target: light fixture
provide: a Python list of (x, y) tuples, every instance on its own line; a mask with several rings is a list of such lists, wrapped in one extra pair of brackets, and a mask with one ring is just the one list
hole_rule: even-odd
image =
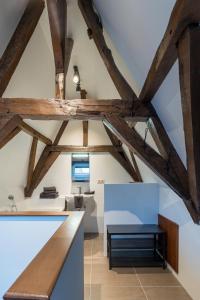
[(81, 90), (80, 83), (80, 76), (79, 71), (77, 66), (74, 66), (74, 70), (73, 81), (76, 85), (76, 91), (80, 91)]
[(72, 156), (74, 158), (88, 158), (89, 156), (89, 154), (87, 153), (73, 153)]

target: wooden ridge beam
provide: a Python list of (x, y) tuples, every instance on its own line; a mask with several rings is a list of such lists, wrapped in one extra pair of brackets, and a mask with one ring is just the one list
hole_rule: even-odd
[(9, 43), (0, 60), (0, 96), (2, 96), (7, 87), (10, 80), (18, 64), (27, 45), (34, 31), (40, 17), (44, 8), (44, 1), (40, 0), (30, 0), (16, 29)]
[(104, 119), (104, 124), (124, 143), (128, 146), (129, 150), (133, 151), (140, 159), (170, 187), (176, 193), (182, 198), (194, 221), (195, 222), (199, 222), (199, 217), (191, 201), (190, 196), (188, 192), (187, 187), (183, 187), (178, 180), (172, 168), (171, 169), (171, 164), (168, 165), (167, 161), (163, 159), (160, 155), (147, 144), (146, 144), (144, 148), (144, 142), (140, 135), (133, 129), (130, 128), (126, 122), (122, 119), (116, 116), (111, 116), (107, 115), (105, 121)]
[[(73, 100), (49, 99), (18, 98), (0, 98), (0, 117), (10, 117), (18, 113), (23, 119), (50, 120), (55, 120), (80, 119), (103, 119), (105, 113), (117, 114), (123, 117), (133, 119), (132, 108), (132, 102), (128, 101), (115, 99), (107, 100), (79, 99)], [(146, 112), (142, 112), (145, 114), (139, 113), (134, 115), (134, 119), (142, 121), (147, 119), (149, 116)]]
[(147, 77), (139, 97), (143, 103), (148, 103), (151, 101), (161, 85), (177, 58), (177, 43), (181, 35), (189, 24), (199, 23), (200, 19), (200, 1), (192, 0), (177, 0), (175, 6), (173, 10), (165, 33), (163, 38), (157, 51), (151, 66)]
[(14, 116), (4, 124), (4, 125), (0, 130), (0, 149), (6, 145), (9, 141), (21, 131), (22, 130), (18, 127), (22, 121), (22, 119), (18, 116)]
[(192, 200), (197, 211), (200, 213), (200, 139), (199, 141), (200, 133), (200, 123), (199, 110), (200, 106), (199, 102), (200, 88), (200, 78), (199, 74), (200, 62), (200, 26), (190, 26), (184, 33), (179, 41), (178, 48), (179, 64), (180, 82), (182, 101), (182, 106), (184, 125), (185, 140), (187, 157), (187, 166), (189, 181), (189, 186)]
[(33, 137), (35, 137), (39, 140), (47, 145), (51, 145), (52, 143), (52, 141), (48, 138), (39, 132), (23, 121), (19, 124), (19, 128), (25, 132)]
[(103, 31), (100, 22), (98, 22), (99, 19), (93, 8), (92, 0), (78, 0), (79, 7), (81, 11), (89, 30), (90, 36), (94, 41), (99, 52), (108, 71), (120, 95), (122, 99), (130, 100), (134, 102), (134, 106), (138, 99), (134, 92), (117, 67), (113, 58), (111, 51), (107, 46), (106, 42), (103, 35)]

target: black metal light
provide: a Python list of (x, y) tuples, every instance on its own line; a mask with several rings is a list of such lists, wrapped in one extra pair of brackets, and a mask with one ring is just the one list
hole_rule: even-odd
[(79, 92), (81, 91), (80, 82), (80, 76), (79, 71), (77, 66), (74, 66), (74, 70), (73, 81), (76, 85), (76, 91)]

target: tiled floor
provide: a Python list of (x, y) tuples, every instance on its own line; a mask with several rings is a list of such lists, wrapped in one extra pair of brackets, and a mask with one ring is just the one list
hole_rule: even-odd
[(102, 236), (88, 235), (85, 239), (85, 255), (84, 259), (85, 273), (85, 300), (191, 300), (191, 299), (175, 278), (169, 271), (158, 268), (114, 268), (109, 271), (108, 266), (107, 258), (103, 256), (103, 240)]

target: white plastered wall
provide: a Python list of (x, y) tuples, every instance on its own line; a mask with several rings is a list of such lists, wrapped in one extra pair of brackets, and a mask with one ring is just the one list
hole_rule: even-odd
[[(45, 9), (37, 27), (4, 94), (5, 97), (21, 97), (50, 98), (54, 97), (54, 72), (54, 64), (48, 20), (47, 10)], [(92, 41), (89, 41), (86, 30), (86, 26), (77, 6), (75, 1), (69, 1), (69, 5), (68, 9), (69, 15), (69, 36), (73, 37), (75, 41), (67, 78), (67, 97), (70, 99), (75, 98), (79, 98), (72, 83), (73, 65), (77, 64), (80, 68), (82, 83), (82, 87), (87, 89), (89, 97), (102, 98), (120, 98)], [(29, 135), (21, 132), (0, 151), (0, 206), (5, 206), (8, 202), (7, 198), (9, 194), (13, 194), (17, 202), (24, 201), (24, 188), (26, 184), (28, 162), (32, 139)], [(131, 178), (115, 159), (108, 154), (97, 154), (90, 157), (91, 177), (91, 190), (95, 190), (95, 209), (87, 224), (87, 231), (103, 231), (103, 185), (98, 183), (99, 179), (107, 183), (127, 183), (131, 181)], [(56, 161), (38, 187), (31, 198), (38, 197), (44, 186), (55, 185), (62, 196), (71, 192), (71, 156), (62, 154)], [(71, 121), (69, 124), (59, 144), (78, 145), (82, 145), (82, 123), (79, 121)], [(111, 144), (101, 122), (89, 121), (89, 145), (98, 145)], [(26, 120), (30, 125), (53, 140), (62, 122), (52, 121), (36, 121)], [(7, 20), (6, 9), (3, 12), (3, 6), (1, 6), (3, 28), (5, 37), (3, 51), (16, 25), (24, 6), (22, 6), (21, 11), (17, 13), (15, 22), (10, 29), (5, 26)], [(132, 85), (136, 84), (131, 79), (130, 73), (124, 65), (115, 49), (113, 49), (116, 60), (122, 70), (129, 79)], [(39, 141), (36, 160), (38, 159), (44, 147)], [(112, 47), (111, 43), (108, 39), (108, 44)], [(0, 5), (5, 2), (0, 1)], [(13, 4), (18, 1), (13, 1)]]

